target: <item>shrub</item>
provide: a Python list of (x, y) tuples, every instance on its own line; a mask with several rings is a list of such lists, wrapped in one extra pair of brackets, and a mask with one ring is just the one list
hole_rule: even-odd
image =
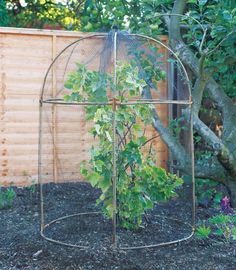
[[(167, 173), (165, 169), (156, 166), (156, 152), (152, 146), (152, 142), (157, 136), (148, 139), (145, 135), (146, 128), (152, 124), (151, 116), (154, 105), (140, 104), (138, 105), (126, 105), (118, 106), (116, 113), (116, 123), (117, 149), (116, 153), (117, 167), (117, 213), (120, 226), (127, 229), (137, 229), (141, 226), (143, 217), (148, 209), (152, 209), (156, 202), (169, 199), (176, 195), (175, 189), (183, 183), (182, 179), (171, 173)], [(97, 202), (101, 207), (104, 214), (111, 219), (113, 209), (112, 200), (112, 131), (113, 111), (111, 106), (87, 106), (86, 109), (87, 120), (91, 120), (94, 124), (91, 130), (92, 135), (98, 139), (98, 146), (92, 147), (90, 152), (91, 158), (88, 162), (81, 163), (81, 174), (90, 182), (92, 186), (101, 189), (102, 193)], [(81, 101), (86, 100), (100, 102), (108, 102), (107, 89), (116, 90), (116, 96), (117, 102), (124, 102), (129, 98), (133, 98), (139, 96), (146, 85), (145, 81), (139, 77), (139, 70), (129, 64), (125, 63), (119, 62), (117, 66), (117, 71), (116, 75), (117, 81), (116, 87), (113, 83), (113, 74), (102, 74), (98, 72), (87, 70), (82, 64), (77, 64), (77, 70), (70, 74), (64, 86), (72, 92), (64, 97), (66, 101)]]
[(202, 225), (197, 228), (196, 233), (197, 237), (202, 239), (212, 237), (218, 237), (223, 240), (227, 242), (230, 242), (230, 240), (236, 240), (236, 216), (234, 215), (219, 214), (209, 218), (207, 221), (208, 226)]
[(6, 188), (8, 189), (3, 190), (5, 189), (0, 189), (0, 209), (4, 209), (12, 207), (14, 199), (15, 199), (16, 195), (15, 191), (11, 188)]

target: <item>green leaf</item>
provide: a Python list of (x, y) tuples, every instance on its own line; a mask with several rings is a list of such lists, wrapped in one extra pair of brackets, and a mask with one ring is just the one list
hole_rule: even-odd
[(232, 215), (231, 217), (230, 215), (230, 220), (232, 223), (236, 223), (236, 215)]
[(217, 215), (211, 218), (209, 218), (209, 222), (216, 225), (223, 224), (227, 223), (229, 221), (229, 217), (228, 215), (224, 215), (220, 214), (221, 215)]
[(85, 164), (82, 163), (80, 166), (80, 173), (85, 177), (89, 176), (88, 175), (88, 171), (86, 167), (85, 168)]
[(199, 4), (200, 6), (204, 6), (208, 1), (209, 0), (199, 0)]
[(104, 193), (110, 188), (112, 183), (111, 184), (111, 179), (107, 178), (104, 178), (101, 182), (100, 180), (99, 187), (99, 189), (100, 187), (103, 193)]
[(198, 227), (196, 231), (196, 236), (201, 239), (208, 238), (211, 232), (211, 228), (210, 227), (206, 227), (205, 225)]
[(88, 175), (87, 179), (91, 184), (93, 187), (96, 186), (101, 178), (101, 177), (97, 172), (93, 172), (89, 175)]
[(236, 241), (236, 227), (233, 227), (231, 232), (232, 236), (232, 239)]
[(139, 137), (137, 141), (139, 145), (143, 145), (147, 140), (148, 139), (144, 136), (140, 136), (142, 137)]
[(94, 120), (95, 122), (102, 121), (102, 117), (103, 111), (102, 109), (97, 109), (96, 114), (95, 112)]
[(101, 160), (97, 160), (95, 161), (94, 162), (94, 167), (98, 170), (96, 171), (102, 172), (103, 170), (102, 171), (104, 164), (105, 163)]
[(107, 131), (105, 133), (107, 138), (111, 143), (112, 141), (112, 139), (109, 132)]
[(67, 102), (71, 101), (71, 96), (69, 95), (64, 95), (64, 100)]
[(96, 131), (96, 132), (99, 136), (100, 133), (100, 130), (101, 126), (97, 124), (95, 124), (94, 127)]
[(64, 84), (65, 88), (70, 89), (74, 88), (73, 87), (73, 82), (69, 80), (67, 80)]
[(106, 210), (107, 212), (109, 217), (112, 217), (113, 210), (113, 206), (114, 205), (110, 204), (106, 206)]
[(224, 230), (222, 228), (218, 228), (215, 232), (216, 235), (220, 236), (224, 235)]

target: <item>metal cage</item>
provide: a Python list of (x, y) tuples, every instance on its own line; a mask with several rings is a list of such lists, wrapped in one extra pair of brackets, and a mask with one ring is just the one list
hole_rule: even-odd
[[(111, 235), (112, 243), (113, 247), (121, 249), (134, 249), (158, 247), (181, 242), (190, 238), (194, 235), (195, 219), (194, 161), (193, 128), (191, 111), (192, 105), (191, 88), (189, 79), (185, 68), (177, 54), (168, 47), (168, 45), (159, 40), (140, 34), (131, 34), (125, 33), (125, 38), (123, 33), (115, 29), (108, 34), (102, 34), (98, 33), (88, 35), (73, 42), (63, 49), (55, 58), (48, 69), (44, 79), (40, 100), (39, 154), (39, 175), (41, 206), (41, 236), (48, 241), (62, 245), (84, 249), (90, 247), (80, 242), (76, 243), (68, 242), (52, 236), (48, 236), (47, 230), (50, 230), (54, 225), (67, 219), (77, 217), (84, 220), (90, 216), (98, 217), (101, 212), (93, 211), (88, 211), (76, 213), (70, 213), (58, 218), (55, 214), (51, 220), (45, 215), (45, 211), (52, 212), (52, 206), (46, 208), (47, 200), (45, 196), (44, 184), (49, 182), (53, 179), (57, 178), (56, 182), (63, 182), (64, 178), (74, 181), (78, 179), (78, 174), (70, 175), (70, 172), (63, 172), (63, 166), (66, 166), (66, 162), (57, 151), (57, 136), (55, 132), (55, 125), (57, 121), (63, 131), (63, 126), (62, 119), (69, 109), (81, 114), (83, 114), (83, 106), (111, 106), (113, 111), (112, 122), (112, 128), (113, 132), (112, 137), (112, 179), (113, 207)], [(168, 239), (164, 241), (139, 244), (134, 241), (134, 245), (127, 245), (121, 244), (117, 237), (119, 234), (117, 227), (117, 200), (116, 196), (117, 176), (117, 162), (116, 158), (117, 154), (116, 113), (117, 108), (124, 106), (138, 105), (139, 104), (145, 104), (155, 106), (157, 113), (161, 112), (163, 107), (168, 112), (167, 121), (170, 121), (175, 110), (175, 114), (181, 114), (182, 110), (188, 111), (189, 118), (187, 131), (182, 131), (180, 140), (182, 145), (188, 149), (190, 160), (186, 161), (190, 163), (191, 169), (190, 177), (191, 199), (191, 207), (189, 217), (192, 221), (181, 221), (179, 217), (181, 213), (174, 217), (169, 216), (168, 214), (164, 215), (165, 223), (168, 219), (178, 222), (185, 231), (176, 239)], [(121, 102), (116, 99), (116, 92), (111, 93), (108, 102), (93, 102), (86, 100), (79, 102), (74, 101), (70, 102), (66, 102), (63, 97), (64, 91), (64, 81), (69, 71), (74, 68), (74, 63), (79, 60), (89, 68), (99, 70), (101, 67), (114, 70), (114, 75), (113, 79), (116, 84), (116, 73), (117, 63), (121, 58), (129, 62), (128, 51), (131, 47), (135, 50), (134, 44), (135, 40), (142, 41), (142, 49), (146, 51), (145, 44), (150, 43), (164, 50), (167, 56), (160, 65), (165, 64), (169, 72), (175, 65), (184, 82), (185, 92), (185, 96), (181, 99), (177, 99), (170, 95), (159, 95), (158, 93), (156, 97), (142, 97), (131, 99)], [(177, 168), (172, 169), (171, 164), (179, 162), (175, 156), (168, 151), (168, 157), (169, 163), (165, 165), (167, 169), (179, 173)], [(52, 71), (56, 65), (60, 69), (58, 72), (60, 79), (56, 84)], [(48, 161), (48, 155), (56, 157), (56, 166), (60, 167), (57, 172), (54, 165)], [(168, 78), (168, 87), (170, 90), (173, 86), (170, 78)], [(104, 62), (104, 57), (109, 54), (109, 63)], [(111, 41), (107, 51), (107, 40), (109, 37)], [(167, 58), (171, 55), (172, 61), (167, 62)], [(85, 57), (84, 50), (88, 50)], [(165, 142), (165, 138), (160, 139)], [(182, 142), (187, 139), (187, 143)], [(66, 135), (70, 138), (70, 134)]]

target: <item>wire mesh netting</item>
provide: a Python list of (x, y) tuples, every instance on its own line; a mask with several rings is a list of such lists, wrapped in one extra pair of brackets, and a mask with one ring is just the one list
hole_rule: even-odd
[[(191, 98), (186, 71), (176, 55), (161, 41), (139, 35), (132, 35), (115, 29), (106, 35), (96, 34), (82, 38), (63, 49), (50, 66), (44, 80), (40, 103), (39, 178), (41, 185), (41, 234), (48, 240), (63, 244), (80, 247), (88, 247), (96, 243), (100, 245), (109, 244), (123, 248), (153, 247), (181, 241), (191, 237), (194, 229), (194, 182), (191, 107)], [(61, 183), (76, 182), (76, 184), (63, 185), (65, 192), (56, 193), (55, 205), (48, 204), (47, 199), (50, 193), (47, 189), (49, 182)], [(181, 86), (181, 95), (176, 90), (177, 86), (173, 74), (178, 74), (178, 81)], [(77, 229), (71, 229), (72, 219)]]

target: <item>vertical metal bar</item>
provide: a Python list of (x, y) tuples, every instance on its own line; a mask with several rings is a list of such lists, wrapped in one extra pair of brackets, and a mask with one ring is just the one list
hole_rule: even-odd
[(116, 101), (114, 97), (114, 103), (112, 107), (113, 108), (112, 119), (112, 135), (113, 143), (112, 147), (113, 147), (112, 157), (113, 167), (112, 181), (113, 197), (112, 202), (113, 206), (112, 211), (113, 211), (112, 216), (112, 243), (114, 248), (118, 247), (117, 246), (116, 227), (117, 226), (116, 223), (117, 205), (116, 196), (116, 179), (117, 175), (116, 170), (117, 170), (116, 163), (116, 103), (115, 105)]
[(38, 180), (40, 187), (40, 219), (41, 223), (40, 226), (41, 234), (42, 234), (44, 227), (44, 203), (43, 192), (42, 173), (42, 113), (43, 107), (42, 109), (43, 104), (40, 100), (39, 111), (39, 131), (38, 150)]
[[(58, 173), (57, 154), (57, 148), (56, 150), (57, 142), (57, 136), (56, 119), (57, 109), (56, 104), (53, 104), (52, 107), (52, 133), (53, 139), (52, 137), (53, 143), (53, 174), (54, 182), (57, 183), (58, 181)], [(56, 80), (56, 63), (54, 63), (52, 67), (52, 97), (55, 98), (56, 96), (57, 81)], [(58, 36), (54, 35), (52, 37), (52, 60), (53, 62), (56, 57), (56, 45), (57, 37)]]
[(113, 50), (114, 50), (113, 54), (114, 68), (114, 79), (113, 77), (114, 88), (113, 99), (116, 95), (116, 91), (117, 77), (117, 32), (115, 29), (114, 36), (114, 41), (113, 39), (114, 45)]
[[(167, 82), (168, 100), (173, 100), (174, 95), (173, 91), (174, 73), (174, 67), (172, 62), (167, 63)], [(171, 122), (173, 119), (173, 106), (176, 106), (174, 105), (169, 103), (168, 106), (168, 123), (172, 123)], [(174, 173), (173, 167), (174, 169), (174, 164), (172, 152), (168, 150), (168, 157), (170, 161), (170, 165), (169, 168), (170, 172)], [(168, 51), (168, 56), (170, 56), (170, 54)]]
[(195, 221), (196, 209), (195, 186), (195, 165), (194, 148), (193, 131), (193, 122), (192, 109), (192, 105), (191, 103), (189, 107), (190, 109), (190, 139), (191, 157), (191, 164), (192, 184), (192, 222), (193, 232), (195, 229)]
[(117, 246), (117, 238), (116, 231), (117, 223), (116, 225), (117, 219), (117, 209), (116, 188), (116, 181), (117, 176), (116, 169), (117, 171), (116, 162), (116, 152), (117, 148), (116, 135), (116, 97), (115, 99), (116, 91), (117, 76), (116, 72), (117, 52), (117, 31), (115, 31), (114, 36), (114, 41), (113, 39), (114, 45), (114, 85), (113, 102), (112, 111), (113, 109), (112, 118), (112, 139), (113, 143), (112, 148), (112, 160), (113, 164), (112, 185), (113, 193), (112, 206), (113, 204), (112, 213), (112, 243), (114, 248), (118, 247)]

